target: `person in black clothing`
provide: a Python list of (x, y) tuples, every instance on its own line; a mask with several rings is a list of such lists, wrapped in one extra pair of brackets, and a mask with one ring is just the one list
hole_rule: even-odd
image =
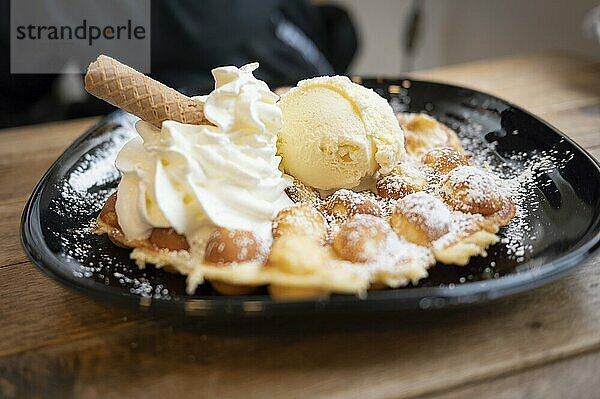
[[(174, 88), (188, 88), (191, 93), (205, 93), (212, 88), (213, 82), (210, 69), (223, 65), (241, 65), (258, 60), (261, 66), (255, 75), (272, 85), (291, 84), (308, 77), (346, 73), (358, 46), (356, 32), (348, 14), (342, 9), (332, 6), (313, 6), (302, 0), (265, 0), (257, 1), (235, 0), (151, 0), (151, 76)], [(58, 75), (10, 75), (10, 0), (0, 0), (0, 48), (4, 55), (0, 59), (0, 127), (98, 114), (110, 111), (107, 105), (88, 96), (84, 102), (73, 104), (63, 104), (54, 89)]]

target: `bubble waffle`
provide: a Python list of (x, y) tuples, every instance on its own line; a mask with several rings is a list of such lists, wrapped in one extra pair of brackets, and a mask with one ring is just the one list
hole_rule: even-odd
[[(268, 251), (260, 248), (260, 243), (246, 232), (242, 234), (218, 228), (208, 237), (202, 261), (192, 247), (185, 249), (169, 249), (180, 242), (180, 237), (171, 234), (166, 236), (167, 241), (154, 242), (150, 239), (142, 241), (127, 241), (120, 231), (114, 212), (114, 194), (106, 203), (97, 221), (97, 233), (107, 233), (112, 240), (122, 246), (135, 248), (130, 255), (141, 268), (150, 263), (188, 276), (189, 293), (199, 284), (208, 280), (218, 292), (229, 295), (248, 294), (260, 285), (268, 285), (272, 295), (282, 299), (321, 296), (332, 292), (341, 293), (364, 293), (371, 284), (380, 283), (394, 287), (416, 282), (427, 275), (426, 269), (435, 262), (429, 250), (411, 244), (396, 235), (384, 220), (371, 215), (356, 214), (343, 225), (344, 229), (335, 237), (338, 244), (322, 246), (322, 234), (310, 229), (300, 229), (290, 224), (275, 224), (279, 232), (270, 249), (267, 260), (262, 256)], [(292, 209), (295, 218), (313, 217), (317, 209), (298, 204), (280, 212), (286, 216)], [(369, 234), (372, 229), (377, 231), (376, 235)], [(355, 230), (356, 225), (360, 225), (361, 229)]]
[(272, 235), (275, 240), (284, 236), (293, 236), (291, 237), (303, 236), (310, 237), (320, 244), (324, 243), (327, 238), (327, 227), (324, 217), (313, 207), (307, 204), (301, 203), (296, 204), (278, 213), (273, 222)]
[(367, 290), (403, 286), (427, 277), (427, 269), (437, 262), (464, 266), (473, 256), (486, 256), (486, 249), (499, 240), (496, 233), (514, 217), (517, 209), (503, 187), (504, 183), (480, 168), (473, 166), (451, 130), (428, 116), (420, 114), (403, 114), (398, 117), (405, 129), (410, 159), (398, 165), (389, 175), (378, 177), (373, 191), (357, 192), (343, 188), (323, 197), (317, 191), (296, 180), (285, 191), (295, 204), (280, 211), (273, 219), (272, 242), (261, 241), (249, 231), (214, 228), (201, 237), (187, 238), (168, 228), (155, 228), (146, 240), (128, 240), (121, 231), (115, 211), (116, 192), (108, 199), (97, 221), (97, 233), (106, 233), (115, 244), (133, 249), (131, 256), (141, 268), (149, 263), (188, 276), (188, 292), (193, 293), (197, 285), (206, 281), (218, 292), (225, 295), (244, 295), (252, 293), (258, 286), (267, 286), (273, 298), (298, 299), (320, 297), (331, 293), (364, 294)]
[(438, 147), (450, 147), (460, 152), (464, 152), (457, 135), (452, 129), (428, 115), (423, 113), (398, 113), (397, 118), (404, 131), (405, 139), (405, 146), (407, 154), (418, 159), (429, 150)]
[[(284, 233), (274, 243), (271, 249), (254, 237), (251, 232), (230, 230), (222, 228), (215, 229), (208, 238), (203, 249), (191, 247), (180, 249), (181, 236), (174, 234), (164, 235), (162, 241), (156, 242), (151, 240), (157, 229), (153, 229), (151, 237), (145, 240), (127, 240), (120, 229), (114, 208), (116, 200), (116, 192), (106, 202), (97, 220), (96, 233), (107, 234), (114, 243), (123, 247), (134, 248), (130, 256), (142, 268), (149, 264), (188, 276), (188, 292), (193, 292), (196, 286), (206, 280), (210, 281), (216, 290), (227, 295), (247, 294), (260, 285), (275, 285), (274, 291), (278, 297), (286, 297), (286, 287), (291, 288), (290, 296), (297, 298), (300, 293), (320, 295), (331, 292), (350, 293), (365, 292), (369, 282), (364, 273), (359, 272), (346, 265), (335, 262), (329, 251), (319, 244), (320, 237), (305, 235), (306, 231), (288, 225), (291, 231)], [(292, 208), (304, 208), (301, 204)], [(310, 208), (313, 215), (316, 210)], [(286, 228), (280, 225), (280, 231)], [(320, 248), (317, 253), (313, 248)], [(270, 251), (268, 261), (266, 255)]]
[(401, 199), (397, 204), (391, 216), (390, 221), (391, 226), (398, 234), (403, 236), (408, 240), (416, 244), (430, 247), (432, 243), (448, 233), (452, 222), (451, 213), (447, 206), (438, 198), (422, 191), (416, 193), (410, 194)]
[(502, 205), (502, 196), (498, 186), (494, 183), (493, 178), (494, 177), (480, 169), (470, 166), (461, 166), (450, 171), (444, 178), (439, 188), (439, 193), (441, 197), (448, 205), (457, 210), (473, 214), (480, 214), (488, 216), (499, 211)]
[(364, 194), (345, 189), (342, 189), (335, 192), (327, 198), (322, 207), (324, 213), (340, 220), (346, 220), (354, 215), (363, 214), (367, 214), (375, 216), (380, 216), (381, 212), (380, 206), (374, 201)]

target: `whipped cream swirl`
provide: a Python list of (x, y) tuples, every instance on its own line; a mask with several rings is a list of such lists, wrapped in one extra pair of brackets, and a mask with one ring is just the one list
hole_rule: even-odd
[(189, 239), (215, 226), (255, 231), (261, 238), (270, 235), (271, 221), (275, 214), (292, 203), (283, 190), (290, 184), (279, 169), (280, 157), (276, 156), (276, 138), (282, 124), (282, 114), (276, 103), (278, 96), (270, 91), (266, 83), (255, 78), (252, 73), (258, 66), (257, 62), (239, 68), (228, 66), (214, 69), (215, 89), (207, 96), (203, 97), (205, 118), (215, 125), (191, 125), (165, 120), (161, 130), (141, 120), (135, 125), (139, 135), (126, 144), (117, 157), (116, 166), (123, 174), (118, 190), (116, 210), (123, 233), (130, 239), (144, 239), (150, 235), (152, 228), (172, 228)]

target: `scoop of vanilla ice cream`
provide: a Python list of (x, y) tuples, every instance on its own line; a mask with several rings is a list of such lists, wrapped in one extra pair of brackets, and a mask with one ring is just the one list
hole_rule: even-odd
[(205, 97), (204, 114), (215, 126), (182, 124), (174, 121), (164, 121), (161, 130), (141, 120), (136, 126), (139, 135), (125, 145), (117, 157), (116, 166), (123, 174), (118, 190), (116, 209), (119, 223), (126, 237), (133, 239), (146, 239), (155, 227), (171, 227), (191, 241), (213, 230), (214, 226), (250, 230), (265, 238), (269, 238), (272, 218), (278, 211), (292, 204), (283, 190), (290, 184), (279, 169), (280, 157), (276, 156), (276, 135), (281, 126), (281, 112), (276, 103), (278, 96), (271, 92), (265, 83), (255, 78), (252, 73), (259, 65), (255, 63), (239, 68), (229, 66), (214, 69), (215, 90)]
[(282, 166), (284, 171), (310, 186), (324, 190), (356, 187), (364, 177), (371, 176), (377, 172), (388, 174), (405, 154), (403, 132), (388, 102), (372, 90), (357, 84), (342, 76), (324, 76), (300, 81), (297, 86), (282, 96), (279, 103), (283, 116), (283, 126), (278, 135), (278, 153), (282, 158)]

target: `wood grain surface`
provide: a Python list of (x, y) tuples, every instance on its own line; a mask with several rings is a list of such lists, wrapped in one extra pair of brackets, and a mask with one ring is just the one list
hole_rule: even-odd
[[(268, 325), (256, 323), (223, 325), (177, 324), (148, 313), (135, 312), (81, 296), (47, 278), (28, 262), (20, 247), (18, 233), (20, 213), (35, 183), (64, 149), (97, 119), (88, 119), (0, 130), (0, 386), (0, 398), (49, 398), (199, 397), (398, 398), (598, 398), (600, 389), (600, 257), (594, 257), (568, 277), (540, 289), (473, 308), (441, 314), (405, 316), (397, 319), (281, 320)], [(600, 158), (600, 64), (560, 53), (544, 53), (476, 62), (414, 73), (414, 77), (460, 84), (494, 94), (526, 108), (566, 133), (595, 156)]]

